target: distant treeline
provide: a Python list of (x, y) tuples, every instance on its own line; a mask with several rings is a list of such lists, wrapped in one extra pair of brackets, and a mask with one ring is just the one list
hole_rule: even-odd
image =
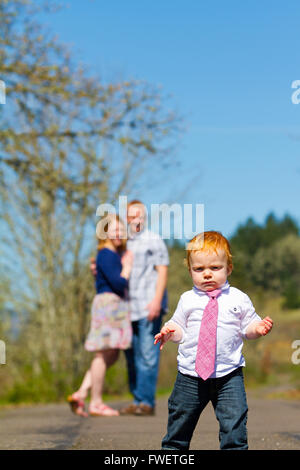
[[(248, 218), (245, 223), (239, 225), (229, 240), (232, 248), (233, 255), (234, 269), (230, 279), (230, 283), (243, 290), (262, 290), (275, 293), (283, 298), (283, 307), (292, 309), (300, 307), (300, 242), (299, 227), (296, 221), (290, 216), (286, 215), (281, 219), (270, 213), (262, 224), (258, 224), (253, 218)], [(169, 247), (171, 258), (177, 258), (174, 252), (181, 252), (184, 258), (183, 245), (175, 240)], [(172, 278), (176, 274), (172, 272)]]
[(278, 219), (271, 213), (266, 218), (265, 222), (261, 225), (258, 224), (250, 217), (245, 224), (239, 226), (230, 241), (234, 255), (234, 260), (235, 268), (231, 278), (243, 288), (260, 288), (280, 295), (284, 298), (283, 307), (294, 309), (300, 307), (300, 244), (299, 227), (296, 221), (288, 215), (284, 216), (282, 219)]

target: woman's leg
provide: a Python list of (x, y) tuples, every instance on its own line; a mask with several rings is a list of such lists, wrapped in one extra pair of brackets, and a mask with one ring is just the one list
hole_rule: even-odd
[(88, 416), (86, 412), (85, 411), (85, 406), (84, 401), (87, 396), (92, 384), (91, 379), (91, 373), (90, 368), (86, 373), (79, 389), (67, 398), (70, 404), (72, 410), (75, 414), (86, 417)]
[(88, 395), (89, 391), (91, 388), (92, 382), (91, 375), (91, 371), (89, 368), (85, 375), (79, 389), (73, 395), (77, 396), (84, 400)]
[(119, 354), (119, 349), (111, 349), (97, 352), (91, 364), (90, 373), (91, 371), (91, 398), (90, 407), (97, 406), (103, 404), (102, 395), (104, 380), (107, 369), (116, 362)]

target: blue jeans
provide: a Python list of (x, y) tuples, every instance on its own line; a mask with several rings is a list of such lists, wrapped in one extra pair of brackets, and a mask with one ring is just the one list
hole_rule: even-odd
[(159, 366), (159, 362), (160, 354), (159, 345), (154, 345), (154, 336), (160, 331), (163, 311), (162, 311), (159, 317), (150, 322), (145, 318), (132, 322), (133, 333), (132, 348), (125, 350), (128, 369), (129, 383), (130, 390), (133, 395), (135, 404), (144, 404), (155, 407), (155, 397)]
[(219, 378), (213, 378), (203, 381), (201, 378), (184, 375), (178, 372), (173, 391), (169, 399), (169, 409), (168, 428), (166, 436), (162, 439), (162, 449), (183, 450), (188, 450), (193, 433), (199, 419), (201, 413), (210, 400), (211, 401), (215, 412), (216, 417), (219, 422), (219, 434), (220, 448), (230, 450), (248, 450), (246, 425), (248, 410), (242, 368), (240, 367), (229, 374)]

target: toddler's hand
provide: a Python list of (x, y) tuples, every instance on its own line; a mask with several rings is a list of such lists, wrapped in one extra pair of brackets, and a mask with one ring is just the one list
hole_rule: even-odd
[(257, 324), (256, 331), (258, 335), (264, 336), (270, 332), (272, 328), (273, 324), (273, 320), (269, 317), (267, 316), (261, 321)]
[(164, 326), (159, 333), (155, 335), (155, 339), (154, 344), (156, 344), (159, 342), (161, 343), (160, 348), (160, 350), (162, 350), (165, 343), (170, 339), (172, 335), (175, 330), (174, 329), (170, 329), (168, 326)]

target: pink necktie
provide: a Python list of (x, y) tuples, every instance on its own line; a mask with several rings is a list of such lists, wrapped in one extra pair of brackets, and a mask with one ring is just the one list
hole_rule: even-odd
[(221, 289), (216, 289), (205, 293), (210, 297), (209, 301), (204, 310), (200, 328), (197, 351), (195, 366), (195, 370), (202, 379), (205, 380), (214, 372), (215, 365), (216, 345), (216, 336), (218, 313), (218, 305), (217, 296), (221, 293)]

